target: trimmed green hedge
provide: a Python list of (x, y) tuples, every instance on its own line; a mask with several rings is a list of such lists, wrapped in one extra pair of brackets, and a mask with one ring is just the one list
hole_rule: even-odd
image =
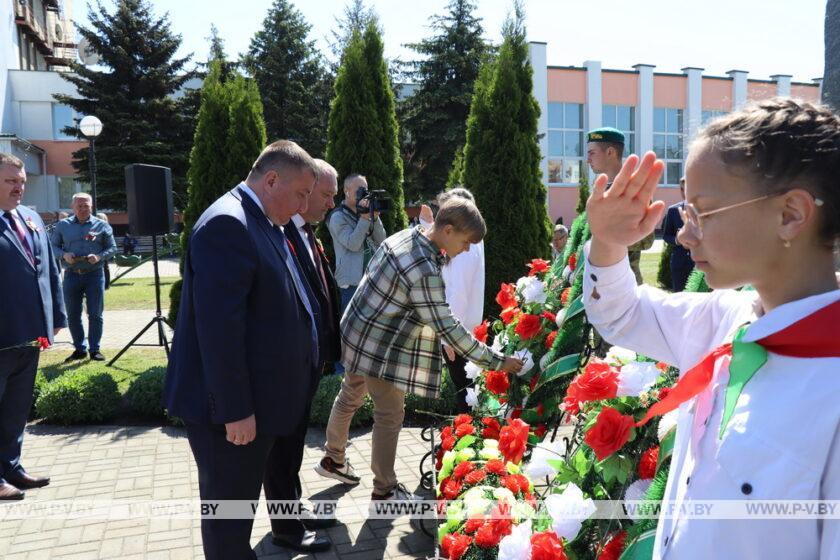
[(121, 398), (116, 381), (106, 372), (77, 371), (65, 374), (41, 386), (35, 406), (37, 415), (52, 423), (63, 424), (74, 424), (102, 422), (114, 417), (120, 404)]
[(161, 398), (164, 386), (166, 371), (165, 367), (155, 367), (140, 374), (132, 380), (125, 395), (129, 411), (144, 417), (163, 419), (168, 418), (161, 402)]

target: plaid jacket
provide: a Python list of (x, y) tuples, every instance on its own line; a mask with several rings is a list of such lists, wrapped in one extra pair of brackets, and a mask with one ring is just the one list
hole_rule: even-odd
[(442, 363), (441, 340), (467, 359), (487, 369), (499, 369), (505, 358), (477, 341), (452, 315), (445, 298), (445, 288), (440, 269), (443, 259), (438, 248), (422, 234), (420, 228), (411, 228), (400, 232), (386, 239), (374, 255), (360, 284), (341, 320), (341, 336), (343, 343), (343, 363), (348, 371), (389, 381), (402, 390), (426, 397), (437, 397), (440, 391)]

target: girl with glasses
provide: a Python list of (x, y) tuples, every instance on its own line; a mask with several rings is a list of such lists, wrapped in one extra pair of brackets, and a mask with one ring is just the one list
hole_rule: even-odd
[[(629, 157), (608, 191), (605, 176), (598, 177), (586, 209), (593, 236), (586, 250), (584, 300), (590, 322), (609, 342), (678, 366), (682, 373), (677, 386), (642, 418), (634, 418), (637, 427), (671, 410), (677, 417), (677, 429), (665, 498), (673, 515), (660, 516), (652, 557), (685, 560), (713, 558), (752, 558), (819, 559), (840, 558), (840, 507), (831, 516), (751, 518), (750, 502), (784, 500), (840, 500), (840, 297), (832, 256), (840, 233), (840, 118), (824, 106), (788, 99), (774, 99), (753, 104), (711, 123), (696, 138), (686, 163), (686, 203), (679, 238), (715, 292), (670, 294), (649, 286), (636, 286), (625, 248), (652, 232), (663, 215), (664, 203), (651, 200), (665, 165), (651, 153)], [(690, 503), (730, 500), (739, 513), (725, 520), (712, 509), (706, 518), (681, 514)], [(813, 507), (826, 513), (831, 503)], [(735, 291), (748, 284), (755, 290)]]

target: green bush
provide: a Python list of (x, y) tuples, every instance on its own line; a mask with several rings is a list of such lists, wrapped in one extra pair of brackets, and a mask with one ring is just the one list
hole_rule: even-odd
[(183, 279), (179, 279), (171, 285), (169, 294), (170, 304), (167, 321), (174, 330), (176, 324), (180, 301), (181, 294), (183, 283)]
[(657, 275), (657, 282), (659, 287), (670, 292), (672, 289), (672, 279), (670, 263), (670, 259), (673, 252), (673, 246), (665, 242), (663, 248), (660, 258), (659, 267)]
[(36, 414), (49, 422), (61, 424), (90, 423), (100, 422), (112, 418), (118, 409), (121, 398), (116, 382), (108, 373), (100, 372), (79, 371), (65, 374), (43, 385), (36, 403)]
[(130, 411), (144, 417), (162, 419), (166, 417), (161, 401), (166, 372), (165, 367), (155, 367), (141, 373), (132, 380), (125, 395), (127, 402)]
[(427, 415), (418, 413), (418, 411), (430, 412), (445, 415), (452, 415), (456, 414), (455, 396), (455, 389), (453, 384), (446, 369), (444, 369), (442, 379), (441, 393), (439, 398), (435, 399), (421, 397), (407, 392), (405, 401), (406, 417), (409, 419), (416, 420), (422, 423), (427, 422), (432, 418)]

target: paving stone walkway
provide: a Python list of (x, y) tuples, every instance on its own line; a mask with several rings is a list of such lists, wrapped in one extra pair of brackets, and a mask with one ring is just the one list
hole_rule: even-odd
[[(184, 430), (176, 428), (103, 426), (99, 427), (64, 427), (29, 425), (25, 436), (23, 463), (34, 474), (50, 474), (52, 482), (45, 488), (28, 491), (24, 504), (44, 504), (57, 500), (173, 500), (199, 497), (197, 474)], [(203, 558), (199, 519), (140, 518), (116, 519), (3, 519), (8, 504), (0, 504), (0, 558), (7, 560), (167, 559), (172, 560)], [(312, 556), (290, 553), (271, 544), (269, 519), (264, 511), (258, 511), (250, 542), (260, 559), (283, 560), (294, 558), (357, 560), (425, 558), (433, 554), (433, 541), (406, 517), (395, 520), (346, 519), (324, 532), (333, 542), (332, 551)], [(313, 471), (313, 466), (322, 457), (323, 430), (312, 428), (307, 436), (304, 462), (301, 472), (304, 497), (320, 500), (338, 499), (340, 508), (356, 507), (366, 511), (371, 489), (372, 475), (370, 470), (371, 438), (369, 430), (354, 432), (348, 456), (363, 480), (359, 486), (351, 489), (322, 478)], [(428, 447), (422, 440), (418, 427), (401, 430), (397, 474), (409, 490), (419, 489), (418, 463)]]

